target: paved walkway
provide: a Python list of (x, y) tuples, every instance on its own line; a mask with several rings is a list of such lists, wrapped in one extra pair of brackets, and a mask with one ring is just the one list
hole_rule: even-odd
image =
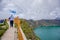
[(14, 40), (14, 36), (15, 28), (9, 28), (1, 38), (1, 40)]
[[(17, 29), (13, 27), (10, 27), (10, 24), (9, 27), (9, 28), (4, 34), (1, 38), (1, 40), (18, 40), (18, 38), (17, 35), (18, 37), (17, 30)], [(21, 34), (20, 35), (22, 34), (24, 40), (28, 40), (27, 39), (21, 28), (20, 27), (20, 32)], [(9, 22), (7, 23), (9, 24)], [(21, 38), (22, 37), (20, 37), (20, 38)]]
[[(1, 40), (17, 40), (17, 29), (13, 27), (10, 27), (10, 25), (9, 25), (9, 29), (7, 30), (1, 38)], [(9, 21), (8, 23), (9, 24)]]

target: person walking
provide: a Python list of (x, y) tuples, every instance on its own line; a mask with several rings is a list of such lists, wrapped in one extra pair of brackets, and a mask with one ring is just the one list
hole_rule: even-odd
[(13, 27), (14, 20), (14, 16), (12, 14), (9, 18), (10, 23), (10, 27)]

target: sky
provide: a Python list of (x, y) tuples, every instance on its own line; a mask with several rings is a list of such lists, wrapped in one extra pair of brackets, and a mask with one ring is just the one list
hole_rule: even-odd
[(29, 19), (27, 20), (31, 19), (35, 20), (46, 19), (51, 19), (60, 18), (60, 0), (0, 0), (0, 19), (5, 18), (7, 18), (12, 14), (14, 13), (11, 13), (10, 9), (11, 10), (16, 11), (16, 15), (15, 13), (14, 16), (19, 16), (19, 18)]

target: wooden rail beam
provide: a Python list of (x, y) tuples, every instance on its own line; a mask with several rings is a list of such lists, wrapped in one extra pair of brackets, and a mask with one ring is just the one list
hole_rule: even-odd
[(17, 25), (18, 37), (19, 40), (24, 40), (20, 29), (21, 24), (20, 26), (20, 21), (18, 17), (17, 17), (14, 19), (14, 23)]

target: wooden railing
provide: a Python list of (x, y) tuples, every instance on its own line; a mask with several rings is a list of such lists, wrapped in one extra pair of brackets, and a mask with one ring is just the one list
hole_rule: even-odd
[(14, 20), (14, 22), (17, 26), (18, 38), (18, 40), (24, 40), (20, 29), (21, 28), (20, 25), (20, 21), (18, 17), (17, 16)]

